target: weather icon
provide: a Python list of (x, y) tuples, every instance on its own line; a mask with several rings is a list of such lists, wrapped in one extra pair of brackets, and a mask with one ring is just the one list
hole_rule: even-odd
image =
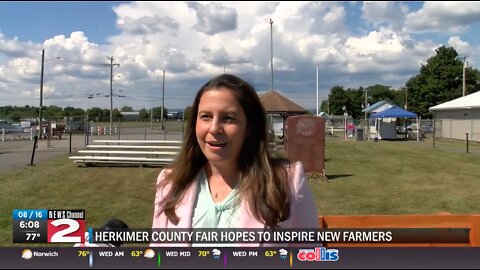
[(288, 253), (288, 251), (282, 248), (282, 249), (279, 250), (279, 254), (281, 259), (287, 259)]
[(24, 249), (22, 252), (22, 258), (26, 260), (28, 260), (32, 258), (33, 254), (31, 250), (29, 249)]
[(155, 256), (155, 252), (151, 249), (146, 249), (144, 252), (144, 257), (151, 259), (152, 258)]
[(213, 249), (212, 251), (212, 255), (214, 259), (220, 259), (221, 253), (221, 251), (217, 249)]

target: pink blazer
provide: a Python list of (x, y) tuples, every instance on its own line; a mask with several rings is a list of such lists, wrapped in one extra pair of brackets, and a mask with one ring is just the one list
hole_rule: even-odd
[[(281, 228), (319, 228), (318, 219), (318, 215), (312, 193), (307, 183), (302, 163), (296, 161), (288, 171), (291, 184), (291, 191), (290, 218), (279, 224)], [(168, 194), (168, 190), (157, 190), (155, 200), (155, 204), (152, 228), (191, 228), (195, 198), (197, 191), (199, 174), (186, 191), (185, 195), (177, 207), (176, 212), (180, 220), (177, 225), (173, 224), (167, 217), (162, 210), (159, 204), (163, 199), (166, 194)], [(243, 200), (239, 209), (239, 228), (265, 228), (264, 224), (256, 219), (251, 213), (247, 202)], [(162, 170), (157, 179), (157, 184), (165, 180), (165, 169)], [(152, 244), (152, 246), (160, 246), (157, 244)], [(187, 244), (180, 246), (190, 246)]]

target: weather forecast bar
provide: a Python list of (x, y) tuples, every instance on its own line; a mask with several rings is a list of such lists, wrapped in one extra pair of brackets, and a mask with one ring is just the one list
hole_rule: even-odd
[(167, 269), (198, 268), (218, 269), (237, 268), (262, 269), (266, 268), (273, 269), (348, 268), (383, 268), (387, 269), (393, 266), (400, 268), (471, 268), (480, 266), (480, 249), (476, 248), (344, 248), (333, 249), (321, 247), (301, 248), (223, 248), (219, 247), (197, 248), (150, 248), (146, 247), (116, 248), (73, 248), (68, 247), (32, 248), (16, 248), (0, 248), (0, 268), (46, 268), (51, 269), (51, 267), (69, 269), (75, 268), (94, 269), (114, 268), (123, 269)]

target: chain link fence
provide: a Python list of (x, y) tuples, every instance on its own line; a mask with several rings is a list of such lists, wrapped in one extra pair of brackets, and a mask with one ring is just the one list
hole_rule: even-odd
[(182, 119), (164, 119), (163, 125), (161, 119), (133, 119), (113, 118), (111, 124), (108, 118), (97, 118), (89, 119), (85, 116), (71, 117), (64, 117), (51, 117), (42, 121), (42, 127), (33, 122), (30, 127), (27, 127), (13, 131), (4, 131), (0, 130), (1, 141), (7, 143), (10, 141), (32, 141), (33, 145), (34, 136), (38, 135), (39, 144), (44, 145), (49, 149), (58, 149), (63, 148), (68, 153), (84, 148), (98, 139), (137, 140), (183, 140), (187, 122)]
[(480, 120), (472, 119), (436, 119), (434, 125), (434, 131), (432, 141), (433, 147), (456, 149), (459, 151), (471, 153), (480, 153)]

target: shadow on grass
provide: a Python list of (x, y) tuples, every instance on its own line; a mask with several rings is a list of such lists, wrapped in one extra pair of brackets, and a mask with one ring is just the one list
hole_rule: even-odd
[(337, 175), (326, 175), (326, 177), (327, 177), (329, 181), (335, 180), (339, 180), (349, 177), (354, 176), (354, 174), (341, 174)]

